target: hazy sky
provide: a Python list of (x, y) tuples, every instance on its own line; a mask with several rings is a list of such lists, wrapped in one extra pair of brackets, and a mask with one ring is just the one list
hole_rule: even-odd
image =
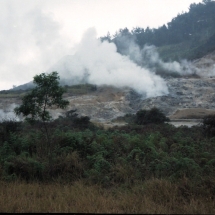
[(12, 88), (13, 85), (19, 85), (31, 81), (34, 75), (47, 71), (54, 63), (64, 56), (73, 53), (72, 47), (80, 41), (84, 32), (86, 32), (88, 28), (95, 27), (97, 33), (97, 37), (106, 35), (109, 30), (111, 35), (121, 28), (128, 27), (131, 31), (133, 27), (147, 27), (156, 28), (171, 21), (177, 14), (188, 10), (191, 3), (203, 2), (199, 0), (104, 0), (0, 0), (0, 26), (1, 30), (0, 37), (0, 90)]

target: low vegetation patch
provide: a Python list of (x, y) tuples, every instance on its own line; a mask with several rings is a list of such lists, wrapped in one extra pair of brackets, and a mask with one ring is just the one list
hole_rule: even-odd
[[(51, 134), (52, 170), (50, 175), (50, 161), (48, 155), (50, 148), (41, 129), (41, 121), (32, 125), (27, 122), (4, 121), (0, 123), (0, 167), (1, 189), (1, 195), (7, 194), (0, 202), (0, 208), (5, 212), (77, 212), (152, 213), (214, 213), (215, 176), (215, 162), (214, 158), (215, 152), (214, 137), (207, 135), (203, 126), (190, 127), (182, 126), (177, 128), (171, 125), (163, 123), (159, 124), (152, 123), (140, 125), (132, 123), (122, 127), (116, 127), (105, 130), (90, 123), (89, 118), (84, 119), (76, 115), (74, 110), (63, 117), (47, 123)], [(13, 203), (12, 208), (7, 205), (7, 201)], [(79, 194), (74, 194), (78, 188)]]
[(87, 186), (83, 180), (75, 182), (72, 184), (65, 184), (54, 182), (45, 184), (36, 182), (28, 183), (18, 181), (10, 183), (0, 182), (0, 212), (20, 213), (27, 212), (48, 213), (52, 212), (93, 213), (110, 213), (153, 214), (157, 213), (162, 214), (214, 214), (215, 202), (209, 197), (203, 197), (192, 192), (190, 192), (190, 183), (184, 179), (179, 184), (174, 184), (166, 180), (152, 179), (137, 184), (130, 189), (126, 189), (122, 186), (117, 188), (107, 189), (102, 188), (100, 185), (95, 185)]

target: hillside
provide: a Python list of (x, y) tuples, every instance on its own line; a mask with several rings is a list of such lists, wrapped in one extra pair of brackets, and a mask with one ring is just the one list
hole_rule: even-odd
[(179, 60), (184, 59), (192, 60), (203, 57), (206, 54), (215, 50), (215, 24), (215, 1), (209, 0), (203, 0), (203, 2), (198, 4), (194, 3), (190, 5), (188, 12), (183, 12), (175, 17), (168, 23), (156, 29), (152, 29), (148, 27), (145, 29), (140, 26), (132, 29), (131, 31), (127, 28), (121, 29), (113, 35), (108, 34), (100, 39), (103, 40), (107, 40), (114, 43), (117, 47), (117, 51), (122, 54), (130, 56), (132, 59), (132, 54), (130, 51), (131, 45), (135, 43), (141, 51), (145, 45), (152, 45), (156, 46), (159, 53), (162, 59), (166, 61), (173, 60), (181, 61)]
[[(140, 109), (149, 109), (155, 106), (161, 109), (173, 121), (187, 121), (184, 119), (200, 119), (205, 115), (211, 113), (215, 113), (214, 108), (215, 110), (215, 78), (205, 76), (201, 77), (195, 76), (188, 76), (186, 77), (166, 77), (165, 81), (166, 81), (169, 91), (168, 95), (150, 98), (143, 100), (141, 95), (137, 93), (132, 89), (128, 87), (124, 88), (119, 88), (111, 86), (98, 86), (87, 84), (70, 86), (67, 86), (67, 93), (64, 94), (64, 98), (68, 99), (70, 103), (68, 108), (65, 110), (56, 109), (54, 110), (50, 110), (55, 118), (65, 113), (65, 111), (77, 109), (77, 114), (84, 116), (89, 116), (94, 123), (113, 124), (113, 119), (117, 123), (117, 118), (123, 116), (128, 113), (134, 114)], [(2, 114), (7, 113), (12, 114), (13, 108), (17, 105), (21, 104), (21, 98), (26, 91), (20, 91), (1, 91), (0, 96), (0, 109), (2, 109)], [(206, 71), (213, 69), (215, 62), (215, 53), (213, 52), (194, 62), (195, 66), (203, 69)]]
[[(157, 74), (163, 78), (168, 88), (169, 93), (162, 96), (155, 96), (145, 99), (132, 88), (128, 87), (119, 88), (119, 86), (87, 84), (89, 74), (87, 65), (78, 64), (85, 62), (83, 57), (80, 61), (80, 55), (66, 56), (58, 61), (49, 71), (58, 71), (61, 77), (61, 72), (68, 75), (61, 80), (61, 85), (69, 84), (73, 86), (67, 86), (67, 93), (63, 96), (69, 100), (70, 104), (67, 110), (76, 109), (79, 115), (85, 115), (90, 117), (92, 121), (99, 123), (112, 123), (112, 121), (128, 113), (135, 113), (140, 109), (149, 109), (155, 106), (159, 108), (174, 121), (185, 119), (194, 120), (199, 119), (209, 113), (213, 113), (215, 106), (215, 99), (214, 95), (215, 83), (215, 25), (215, 2), (210, 0), (204, 0), (202, 3), (190, 5), (189, 12), (179, 14), (169, 22), (167, 26), (163, 26), (157, 29), (145, 29), (138, 27), (130, 31), (127, 28), (121, 29), (113, 36), (108, 35), (99, 39), (102, 41), (106, 40), (116, 45), (117, 52), (121, 54), (116, 56), (116, 60), (107, 62), (112, 66), (105, 68), (106, 61), (100, 61), (99, 57), (95, 63), (96, 67), (101, 64), (108, 72), (111, 69), (113, 64), (118, 64), (117, 60), (121, 59), (121, 55), (126, 55), (135, 64), (134, 69), (138, 65), (142, 68), (148, 69), (151, 75)], [(18, 86), (8, 91), (0, 91), (0, 117), (8, 116), (13, 117), (13, 108), (21, 103), (21, 98), (27, 91), (34, 86), (32, 82)], [(66, 112), (61, 110), (51, 110), (52, 114), (56, 118)], [(83, 75), (79, 77), (79, 71), (72, 65), (76, 65), (84, 69)], [(126, 70), (121, 61), (120, 67), (115, 69)], [(116, 53), (111, 52), (106, 52), (107, 57)], [(184, 64), (181, 59), (186, 59)], [(100, 53), (107, 50), (103, 49)]]

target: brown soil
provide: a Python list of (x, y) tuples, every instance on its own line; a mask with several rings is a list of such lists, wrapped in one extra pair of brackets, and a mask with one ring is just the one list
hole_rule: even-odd
[(199, 108), (188, 108), (184, 109), (179, 109), (172, 115), (168, 117), (172, 120), (177, 119), (201, 119), (205, 116), (211, 114), (215, 114), (215, 110), (211, 109)]

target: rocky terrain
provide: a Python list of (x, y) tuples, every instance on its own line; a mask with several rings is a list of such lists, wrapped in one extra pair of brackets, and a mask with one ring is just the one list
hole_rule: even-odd
[[(215, 78), (167, 78), (167, 82), (169, 90), (169, 94), (164, 96), (150, 98), (143, 100), (142, 97), (133, 90), (128, 88), (121, 89), (107, 86), (98, 87), (95, 92), (90, 92), (84, 95), (64, 95), (70, 102), (69, 109), (77, 109), (77, 114), (90, 116), (92, 121), (106, 124), (112, 120), (127, 113), (135, 113), (140, 109), (149, 109), (155, 106), (161, 109), (174, 123), (176, 125), (184, 124), (189, 125), (198, 124), (200, 119), (207, 114), (215, 113)], [(58, 113), (62, 112), (59, 109)]]
[(170, 116), (174, 114), (177, 109), (186, 109), (188, 108), (197, 109), (201, 108), (206, 109), (211, 109), (215, 108), (215, 78), (171, 78), (167, 80), (167, 84), (169, 89), (169, 94), (165, 96), (156, 97), (154, 98), (150, 98), (145, 100), (141, 103), (142, 108), (149, 108), (153, 106), (156, 106), (162, 109), (166, 114)]
[[(184, 124), (189, 125), (197, 124), (201, 118), (207, 114), (215, 113), (215, 79), (213, 76), (205, 75), (202, 77), (194, 76), (175, 78), (171, 77), (165, 78), (169, 89), (169, 93), (168, 95), (151, 98), (143, 100), (141, 95), (138, 94), (133, 90), (129, 88), (118, 88), (110, 86), (99, 86), (93, 91), (90, 90), (81, 94), (77, 94), (69, 92), (64, 95), (65, 99), (69, 100), (70, 104), (66, 110), (55, 109), (50, 110), (56, 119), (59, 115), (63, 115), (65, 111), (77, 109), (77, 114), (90, 116), (92, 122), (106, 124), (111, 123), (112, 120), (129, 113), (135, 113), (140, 109), (149, 109), (153, 107), (158, 107), (171, 119), (173, 124), (178, 125)], [(13, 108), (17, 105), (21, 104), (21, 95), (13, 94), (14, 95), (0, 94), (0, 115), (2, 118), (4, 113), (8, 114), (8, 116), (12, 116)], [(200, 69), (204, 68), (205, 73), (214, 69), (215, 61), (215, 52), (203, 58), (195, 61), (194, 64)]]

